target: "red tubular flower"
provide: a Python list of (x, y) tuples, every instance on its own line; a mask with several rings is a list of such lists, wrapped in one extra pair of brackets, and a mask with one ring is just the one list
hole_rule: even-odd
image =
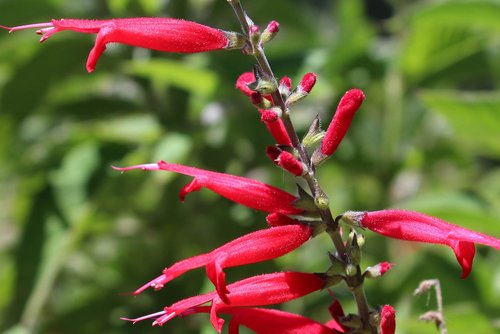
[(209, 189), (224, 197), (247, 207), (266, 212), (280, 212), (286, 214), (299, 214), (303, 211), (294, 207), (292, 203), (298, 199), (296, 197), (282, 190), (255, 180), (233, 175), (204, 170), (193, 167), (170, 163), (163, 161), (157, 163), (137, 165), (123, 168), (113, 167), (115, 169), (123, 172), (135, 169), (150, 170), (162, 170), (174, 172), (194, 177), (194, 180), (184, 186), (180, 192), (180, 198), (183, 202), (185, 197), (189, 192), (198, 191), (204, 187)]
[(462, 268), (462, 273), (461, 278), (467, 277), (471, 270), (473, 260), (475, 253), (475, 243), (486, 245), (500, 250), (500, 240), (490, 236), (466, 229), (462, 227), (448, 223), (437, 218), (416, 212), (395, 209), (370, 212), (357, 212), (349, 211), (342, 215), (342, 219), (348, 223), (352, 223), (389, 237), (405, 240), (447, 245), (453, 250), (458, 261)]
[(229, 297), (230, 304), (225, 304), (215, 291), (209, 293), (188, 298), (175, 303), (168, 307), (165, 307), (163, 311), (135, 319), (122, 319), (130, 321), (136, 322), (152, 318), (157, 318), (152, 325), (162, 325), (174, 317), (183, 315), (191, 309), (211, 301), (210, 316), (211, 323), (220, 334), (224, 320), (218, 317), (219, 310), (228, 307), (245, 307), (278, 304), (302, 297), (308, 294), (323, 289), (325, 282), (319, 275), (307, 273), (293, 272), (278, 272), (280, 273), (265, 274), (252, 277), (236, 282), (227, 286), (231, 293)]
[(395, 318), (396, 320), (396, 316), (394, 308), (390, 305), (384, 305), (381, 311), (381, 319), (380, 324), (381, 334), (393, 334), (395, 333), (396, 323)]
[(228, 304), (229, 302), (227, 294), (231, 292), (227, 290), (226, 285), (224, 269), (231, 267), (265, 261), (279, 257), (292, 251), (310, 239), (312, 231), (307, 225), (285, 225), (258, 231), (251, 233), (236, 239), (208, 253), (196, 256), (183, 260), (164, 270), (163, 274), (136, 290), (133, 294), (137, 295), (149, 287), (159, 290), (167, 283), (186, 272), (193, 269), (205, 266), (207, 274), (210, 279), (215, 286), (221, 300)]
[(326, 132), (320, 147), (321, 153), (326, 156), (329, 156), (333, 154), (344, 137), (353, 119), (354, 115), (361, 105), (365, 97), (364, 93), (358, 89), (351, 89), (344, 94), (340, 101), (335, 114)]
[(170, 18), (123, 18), (125, 19), (93, 20), (69, 19), (51, 20), (51, 22), (13, 27), (1, 27), (13, 31), (32, 28), (41, 28), (36, 32), (42, 35), (40, 42), (44, 41), (57, 32), (68, 30), (90, 34), (97, 34), (96, 42), (88, 57), (87, 68), (88, 72), (92, 72), (99, 58), (106, 48), (106, 44), (115, 42), (150, 49), (167, 52), (192, 53), (241, 47), (244, 42), (241, 36), (233, 32), (227, 32), (189, 21)]

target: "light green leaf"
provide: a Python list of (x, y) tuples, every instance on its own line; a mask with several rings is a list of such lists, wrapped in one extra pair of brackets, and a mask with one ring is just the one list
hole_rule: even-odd
[(124, 71), (130, 74), (147, 78), (152, 80), (155, 84), (163, 86), (171, 85), (188, 91), (192, 93), (208, 97), (212, 96), (218, 84), (218, 79), (214, 72), (205, 68), (199, 68), (177, 61), (162, 59), (152, 59), (145, 62), (126, 62), (124, 65)]
[(461, 143), (472, 148), (477, 152), (494, 156), (500, 157), (500, 94), (496, 93), (470, 93), (446, 91), (424, 91), (420, 95), (425, 105), (432, 111), (434, 111), (445, 117), (452, 127), (457, 137)]

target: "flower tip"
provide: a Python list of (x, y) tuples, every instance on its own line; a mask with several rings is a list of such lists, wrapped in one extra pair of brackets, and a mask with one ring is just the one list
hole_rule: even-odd
[(306, 74), (305, 74), (302, 79), (299, 85), (302, 91), (307, 92), (305, 93), (310, 93), (316, 82), (317, 77), (314, 73), (310, 72)]

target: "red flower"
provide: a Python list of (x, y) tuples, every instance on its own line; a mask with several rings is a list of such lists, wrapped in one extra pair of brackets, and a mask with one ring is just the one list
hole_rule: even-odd
[(380, 334), (393, 334), (395, 333), (396, 323), (395, 319), (396, 317), (394, 308), (390, 305), (384, 305), (381, 311), (381, 315), (380, 326), (381, 331)]
[[(311, 334), (336, 334), (338, 332), (312, 319), (299, 315), (278, 310), (273, 309), (238, 307), (226, 307), (219, 309), (219, 313), (232, 315), (228, 328), (228, 334), (239, 334), (239, 326), (244, 326), (257, 333), (276, 334), (300, 334), (304, 333)], [(189, 311), (188, 314), (201, 313), (206, 313), (210, 312), (210, 307), (196, 307)]]
[(475, 243), (481, 244), (500, 249), (500, 240), (490, 236), (466, 229), (456, 225), (451, 224), (437, 218), (426, 215), (421, 213), (402, 210), (393, 209), (370, 212), (358, 212), (348, 211), (342, 215), (342, 219), (348, 223), (352, 223), (389, 237), (405, 240), (447, 245), (453, 250), (457, 259), (463, 270), (461, 278), (467, 277), (471, 270), (473, 260), (475, 253)]
[(228, 304), (229, 300), (227, 294), (231, 292), (226, 288), (225, 274), (223, 270), (230, 267), (259, 262), (269, 260), (281, 256), (290, 252), (306, 242), (312, 236), (312, 231), (308, 226), (295, 224), (280, 226), (254, 232), (236, 239), (208, 253), (196, 256), (183, 260), (164, 270), (162, 275), (156, 278), (135, 291), (136, 295), (140, 293), (149, 287), (159, 290), (167, 283), (186, 272), (193, 269), (205, 266), (206, 270), (208, 276), (215, 286), (218, 293), (221, 299)]
[(321, 153), (326, 156), (329, 156), (333, 154), (344, 137), (353, 119), (354, 115), (361, 105), (365, 97), (364, 93), (358, 89), (351, 89), (344, 94), (339, 103), (334, 116), (326, 132), (323, 140), (321, 144)]
[(307, 273), (293, 272), (278, 272), (280, 273), (265, 274), (252, 277), (236, 282), (227, 286), (231, 293), (229, 297), (229, 304), (224, 303), (215, 291), (209, 293), (188, 298), (175, 303), (168, 307), (165, 307), (163, 311), (135, 319), (122, 319), (134, 322), (152, 318), (157, 318), (152, 325), (162, 325), (177, 316), (183, 315), (192, 308), (206, 303), (211, 302), (210, 315), (211, 323), (220, 334), (224, 320), (218, 317), (219, 310), (229, 306), (232, 307), (242, 307), (266, 305), (279, 304), (301, 297), (318, 290), (322, 289), (326, 283), (319, 275)]
[(51, 22), (13, 27), (1, 27), (10, 31), (33, 28), (41, 28), (36, 32), (42, 35), (40, 42), (44, 41), (54, 34), (64, 30), (70, 30), (82, 33), (97, 34), (96, 42), (88, 57), (87, 68), (88, 72), (92, 72), (99, 58), (106, 48), (106, 44), (116, 42), (149, 49), (168, 52), (192, 53), (240, 47), (243, 45), (243, 38), (238, 34), (231, 32), (227, 32), (189, 21), (170, 18), (125, 18), (123, 19), (97, 20), (65, 19), (51, 21)]
[(194, 180), (187, 184), (179, 193), (182, 202), (187, 194), (194, 191), (198, 191), (202, 188), (205, 187), (235, 202), (254, 209), (266, 212), (280, 212), (286, 214), (298, 214), (303, 211), (294, 207), (292, 203), (298, 199), (296, 197), (282, 190), (255, 180), (233, 175), (204, 170), (193, 167), (159, 161), (158, 163), (137, 165), (123, 168), (113, 167), (115, 169), (121, 171), (128, 171), (133, 169), (152, 170), (162, 170), (174, 172), (194, 177)]

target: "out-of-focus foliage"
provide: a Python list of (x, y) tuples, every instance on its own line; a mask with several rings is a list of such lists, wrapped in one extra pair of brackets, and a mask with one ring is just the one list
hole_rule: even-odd
[[(264, 148), (273, 143), (252, 106), (233, 87), (239, 73), (250, 70), (254, 60), (236, 51), (191, 55), (164, 54), (120, 45), (109, 46), (93, 74), (86, 74), (84, 63), (94, 37), (64, 31), (40, 46), (33, 31), (0, 33), (0, 332), (13, 333), (212, 333), (205, 314), (172, 321), (164, 328), (151, 328), (148, 322), (134, 325), (118, 319), (155, 312), (176, 300), (211, 289), (202, 269), (188, 273), (172, 282), (160, 293), (147, 292), (136, 298), (121, 295), (156, 277), (162, 269), (178, 260), (207, 251), (242, 234), (265, 226), (264, 215), (238, 206), (205, 191), (190, 195), (182, 205), (176, 193), (189, 178), (163, 173), (116, 173), (109, 166), (152, 162), (160, 159), (257, 178), (294, 192), (292, 179), (266, 161)], [(277, 76), (289, 75), (296, 81), (307, 71), (317, 72), (319, 81), (308, 100), (293, 110), (292, 118), (302, 134), (317, 113), (327, 125), (342, 93), (353, 86), (364, 90), (367, 98), (337, 154), (319, 169), (320, 179), (331, 199), (333, 213), (394, 207), (418, 210), (491, 235), (500, 237), (500, 2), (496, 0), (449, 1), (359, 0), (332, 1), (243, 1), (254, 21), (264, 27), (273, 18), (281, 23), (281, 32), (266, 50)], [(391, 303), (398, 311), (398, 333), (437, 333), (431, 324), (417, 322), (418, 314), (436, 306), (422, 297), (413, 298), (411, 293), (421, 279), (439, 278), (444, 290), (445, 314), (450, 333), (496, 333), (500, 325), (500, 255), (494, 250), (479, 248), (471, 276), (465, 280), (459, 280), (460, 269), (450, 249), (388, 240), (366, 231), (364, 266), (387, 260), (397, 265), (384, 278), (365, 284), (371, 305)], [(229, 30), (240, 29), (225, 0), (97, 0), (75, 1), (53, 0), (4, 0), (0, 2), (0, 24), (12, 26), (63, 17), (92, 18), (147, 16), (181, 17)], [(333, 247), (325, 238), (317, 238), (289, 256), (271, 262), (228, 270), (228, 281), (275, 270), (325, 271), (328, 266), (327, 251)], [(282, 307), (327, 321), (328, 294), (322, 292)], [(353, 299), (343, 287), (333, 289), (348, 311), (354, 311)]]

